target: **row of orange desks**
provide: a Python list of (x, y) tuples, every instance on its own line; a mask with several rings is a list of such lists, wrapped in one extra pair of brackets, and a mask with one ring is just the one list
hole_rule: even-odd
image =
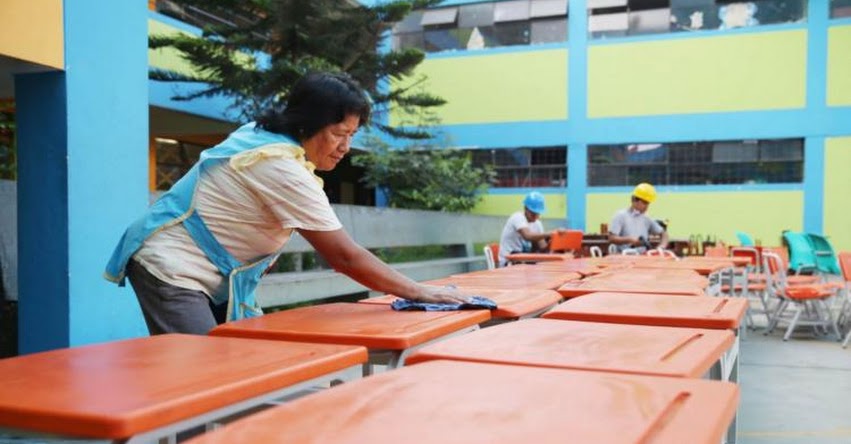
[(16, 436), (27, 435), (104, 439), (128, 443), (151, 443), (234, 414), (251, 410), (271, 401), (317, 385), (360, 378), (362, 364), (367, 360), (366, 348), (355, 346), (278, 342), (172, 334), (57, 350), (0, 360), (0, 431)]

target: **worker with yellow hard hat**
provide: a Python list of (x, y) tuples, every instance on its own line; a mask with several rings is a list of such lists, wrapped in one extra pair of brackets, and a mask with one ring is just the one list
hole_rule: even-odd
[(656, 221), (645, 215), (649, 205), (655, 201), (657, 194), (655, 189), (650, 183), (640, 183), (633, 189), (630, 207), (617, 211), (608, 226), (608, 239), (610, 243), (616, 245), (619, 251), (631, 248), (643, 252), (650, 248), (649, 239), (651, 234), (661, 235), (658, 247), (664, 249), (668, 244), (668, 235), (666, 230)]

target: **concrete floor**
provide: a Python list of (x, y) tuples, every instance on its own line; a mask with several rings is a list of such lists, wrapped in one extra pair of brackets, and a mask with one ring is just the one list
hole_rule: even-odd
[(749, 331), (741, 346), (740, 374), (741, 398), (739, 409), (739, 444), (851, 444), (851, 347), (843, 349), (834, 337), (817, 337), (803, 328), (787, 342), (782, 341), (783, 330), (777, 329), (769, 336), (764, 336), (760, 330)]

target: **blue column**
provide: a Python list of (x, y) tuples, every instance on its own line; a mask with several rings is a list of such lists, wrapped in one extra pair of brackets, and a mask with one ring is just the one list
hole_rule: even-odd
[(567, 216), (569, 228), (585, 230), (586, 214), (587, 168), (587, 144), (585, 138), (587, 131), (587, 53), (588, 49), (587, 16), (588, 18), (586, 0), (570, 0), (568, 12), (568, 64), (568, 164), (568, 185), (567, 194), (568, 212)]
[[(827, 54), (829, 15), (829, 1), (809, 1), (807, 15), (807, 76), (806, 80), (807, 108), (808, 113), (813, 116), (824, 115), (826, 111)], [(824, 209), (824, 175), (825, 141), (824, 137), (807, 137), (805, 143), (803, 194), (804, 203), (803, 212), (803, 227), (804, 231), (822, 234), (823, 229)]]
[(19, 297), (19, 350), (21, 354), (146, 334), (139, 308), (131, 291), (117, 287), (102, 278), (104, 265), (125, 226), (141, 213), (147, 204), (147, 148), (148, 126), (147, 67), (147, 3), (131, 1), (105, 2), (93, 0), (65, 0), (64, 7), (65, 72), (18, 75), (15, 82), (19, 153), (18, 175)]

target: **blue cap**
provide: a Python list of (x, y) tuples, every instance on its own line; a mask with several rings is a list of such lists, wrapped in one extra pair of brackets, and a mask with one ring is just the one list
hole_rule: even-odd
[(536, 191), (534, 191), (527, 194), (523, 201), (524, 206), (530, 211), (537, 214), (542, 214), (545, 210), (545, 203), (543, 195)]

